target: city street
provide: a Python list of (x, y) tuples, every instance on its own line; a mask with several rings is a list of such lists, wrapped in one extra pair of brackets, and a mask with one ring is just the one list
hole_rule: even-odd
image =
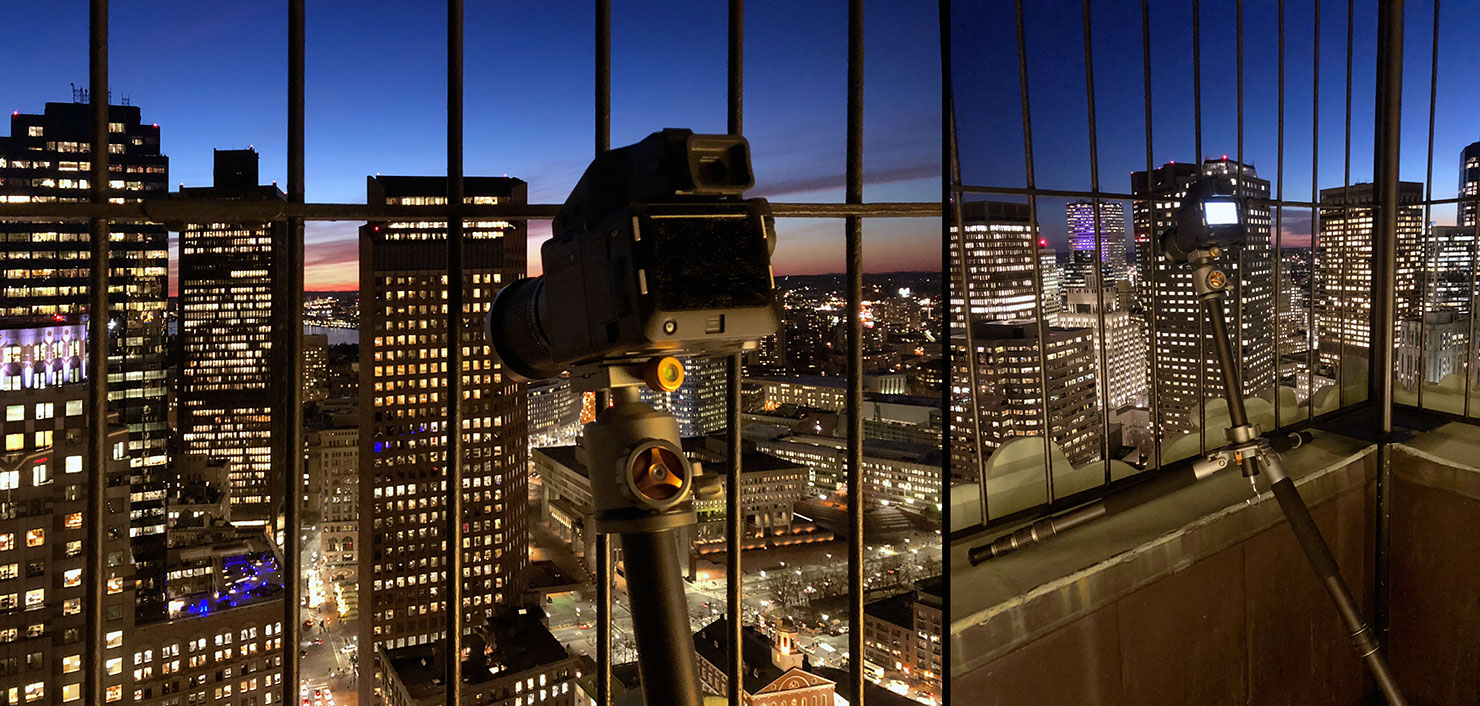
[(309, 533), (304, 546), (304, 558), (311, 568), (306, 594), (311, 605), (300, 607), (300, 626), (302, 639), (300, 643), (303, 705), (320, 706), (314, 702), (315, 690), (329, 689), (333, 701), (325, 700), (322, 706), (358, 706), (355, 666), (357, 639), (357, 621), (345, 621), (340, 618), (332, 587), (328, 580), (329, 572), (321, 554), (321, 539), (316, 525)]

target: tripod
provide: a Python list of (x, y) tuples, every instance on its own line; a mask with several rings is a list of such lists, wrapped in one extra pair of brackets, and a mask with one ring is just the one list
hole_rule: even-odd
[(1231, 348), (1224, 307), (1227, 279), (1225, 273), (1215, 267), (1214, 260), (1220, 253), (1220, 247), (1210, 246), (1189, 253), (1188, 264), (1192, 267), (1194, 287), (1211, 323), (1212, 336), (1221, 369), (1231, 424), (1227, 430), (1228, 446), (1210, 453), (1193, 466), (1198, 478), (1230, 466), (1239, 466), (1252, 486), (1260, 472), (1268, 478), (1271, 490), (1318, 579), (1330, 596), (1356, 648), (1364, 660), (1389, 704), (1403, 706), (1407, 704), (1394, 681), (1371, 628), (1366, 624), (1354, 599), (1342, 578), (1338, 565), (1293, 482), (1286, 473), (1279, 456), (1247, 418), (1239, 377), (1239, 367)]
[(610, 389), (613, 406), (599, 411), (596, 420), (584, 426), (582, 440), (595, 510), (596, 532), (617, 534), (620, 540), (635, 638), (637, 644), (643, 703), (652, 706), (699, 706), (703, 705), (696, 657), (682, 582), (676, 529), (697, 523), (692, 501), (696, 474), (682, 452), (677, 422), (671, 414), (654, 409), (640, 400), (638, 385), (644, 384), (640, 364), (599, 364), (572, 370), (572, 390), (580, 392)]

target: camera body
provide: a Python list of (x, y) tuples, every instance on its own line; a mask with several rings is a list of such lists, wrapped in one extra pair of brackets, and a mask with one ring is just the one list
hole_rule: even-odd
[(1190, 184), (1177, 213), (1175, 225), (1162, 234), (1161, 239), (1164, 255), (1173, 262), (1187, 263), (1193, 252), (1216, 247), (1221, 249), (1244, 244), (1247, 234), (1243, 200), (1235, 196), (1232, 182), (1223, 176), (1208, 176)]
[(724, 355), (752, 348), (779, 327), (770, 257), (774, 244), (774, 224), (767, 201), (740, 197), (752, 184), (748, 144), (743, 138), (725, 135), (697, 135), (687, 130), (669, 129), (654, 133), (638, 143), (601, 154), (590, 165), (553, 222), (554, 236), (541, 247), (544, 275), (514, 282), (499, 292), (488, 316), (489, 334), (496, 354), (514, 376), (528, 380), (543, 379), (585, 363), (675, 355)]

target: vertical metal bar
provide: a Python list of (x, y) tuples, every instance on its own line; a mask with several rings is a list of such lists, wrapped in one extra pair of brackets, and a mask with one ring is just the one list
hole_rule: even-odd
[(447, 39), (447, 181), (448, 224), (447, 243), (447, 296), (449, 313), (446, 344), (448, 352), (447, 394), (446, 501), (444, 539), (446, 578), (446, 658), (444, 662), (445, 703), (449, 706), (460, 706), (462, 699), (462, 665), (461, 652), (464, 623), (463, 596), (463, 396), (464, 265), (463, 220), (464, 185), (463, 142), (463, 42), (464, 0), (448, 0)]
[[(864, 501), (862, 413), (862, 262), (862, 221), (858, 215), (845, 218), (846, 297), (848, 310), (846, 410), (848, 415), (847, 470), (849, 557), (849, 676), (856, 706), (865, 705), (864, 610)], [(864, 0), (849, 0), (848, 15), (846, 182), (845, 199), (847, 204), (861, 204), (863, 200), (863, 174)]]
[[(1477, 266), (1480, 266), (1480, 218), (1476, 218), (1475, 229), (1472, 236), (1472, 249), (1470, 261), (1470, 281), (1468, 313), (1469, 321), (1467, 336), (1465, 367), (1463, 408), (1462, 413), (1465, 418), (1469, 418), (1471, 414), (1472, 379), (1474, 375), (1476, 350), (1475, 340), (1477, 309), (1476, 305), (1480, 300), (1477, 296)], [(1463, 204), (1461, 203), (1459, 213), (1463, 213)]]
[[(300, 683), (298, 646), (300, 638), (299, 606), (301, 602), (301, 549), (299, 523), (303, 482), (302, 363), (304, 248), (303, 220), (289, 219), (286, 226), (287, 247), (276, 257), (272, 314), (278, 344), (272, 350), (278, 370), (283, 371), (273, 396), (274, 455), (283, 464), (285, 501), (284, 514), (284, 596), (282, 636), (283, 664), (283, 703), (298, 704)], [(305, 0), (289, 0), (288, 25), (288, 115), (287, 196), (290, 204), (304, 203), (305, 147)], [(366, 646), (373, 656), (374, 644)], [(373, 665), (373, 658), (362, 664)]]
[[(1192, 0), (1192, 59), (1195, 157), (1194, 162), (1201, 174), (1203, 162), (1200, 74), (1200, 0)], [(1200, 453), (1206, 453), (1208, 448), (1206, 414), (1207, 392), (1206, 388), (1207, 366), (1206, 339), (1207, 316), (1202, 307), (1198, 307), (1198, 313), (1197, 396), (1197, 406), (1199, 418), (1199, 437)], [(1236, 311), (1242, 311), (1242, 298), (1236, 290), (1234, 305)], [(1240, 268), (1235, 284), (1236, 289), (1245, 276), (1245, 272)]]
[[(1274, 280), (1274, 428), (1280, 429), (1280, 289), (1284, 289), (1280, 280), (1280, 261), (1283, 257), (1285, 222), (1285, 0), (1280, 0), (1275, 11), (1279, 13), (1279, 43), (1277, 64), (1279, 75), (1277, 79), (1278, 93), (1276, 113), (1276, 137), (1274, 143), (1274, 249), (1273, 256)], [(1243, 164), (1243, 59), (1239, 59), (1239, 163)], [(1239, 55), (1243, 56), (1243, 1), (1239, 0), (1240, 19), (1239, 26)], [(1319, 74), (1320, 55), (1316, 55), (1316, 63)]]
[[(594, 550), (596, 554), (597, 666), (596, 682), (598, 706), (612, 706), (612, 667), (613, 559), (610, 534), (597, 531)], [(595, 0), (595, 29), (594, 132), (595, 154), (600, 154), (610, 149), (611, 84), (611, 23), (610, 0)], [(595, 409), (598, 414), (607, 406), (608, 394), (599, 391), (595, 396)]]
[[(1146, 321), (1148, 355), (1149, 359), (1149, 396), (1154, 468), (1161, 468), (1161, 442), (1162, 438), (1159, 375), (1159, 360), (1156, 329), (1157, 317), (1156, 290), (1157, 279), (1156, 274), (1159, 262), (1159, 240), (1153, 232), (1148, 232), (1148, 256), (1147, 268), (1143, 275), (1149, 279), (1148, 298), (1149, 314)], [(1145, 208), (1150, 228), (1154, 232), (1154, 223), (1151, 194), (1153, 186), (1154, 168), (1154, 155), (1150, 37), (1150, 19), (1149, 0), (1141, 0), (1142, 35), (1143, 86), (1146, 163)]]
[[(1280, 427), (1281, 417), (1279, 386), (1280, 374), (1280, 307), (1282, 284), (1281, 276), (1282, 254), (1282, 222), (1284, 198), (1284, 144), (1285, 84), (1284, 0), (1277, 2), (1278, 19), (1277, 76), (1277, 127), (1276, 202), (1274, 209), (1273, 260), (1274, 341), (1275, 357), (1274, 421), (1276, 429)], [(1242, 164), (1242, 104), (1240, 104), (1240, 132), (1239, 139), (1240, 161)], [(1318, 72), (1318, 54), (1316, 63)], [(1240, 25), (1240, 41), (1242, 36)]]
[[(87, 540), (85, 549), (87, 581), (85, 616), (86, 669), (83, 700), (88, 703), (104, 704), (104, 671), (105, 651), (104, 624), (105, 568), (104, 555), (107, 472), (107, 383), (109, 370), (107, 334), (110, 254), (109, 224), (105, 219), (93, 218), (90, 222), (90, 302), (88, 328), (88, 353), (91, 373), (88, 382), (88, 491), (86, 513)], [(107, 203), (109, 182), (108, 151), (109, 83), (108, 79), (109, 15), (107, 0), (91, 0), (89, 30), (89, 95), (92, 123), (90, 200), (96, 204)]]
[[(978, 369), (976, 364), (975, 341), (971, 318), (971, 286), (966, 259), (966, 226), (963, 215), (961, 184), (961, 171), (954, 105), (954, 95), (948, 82), (947, 87), (949, 106), (947, 112), (950, 168), (952, 190), (950, 194), (952, 213), (956, 228), (954, 236), (957, 248), (956, 273), (960, 277), (962, 308), (961, 322), (965, 343), (963, 359), (967, 370), (966, 379), (969, 386), (967, 414), (972, 431), (970, 442), (971, 456), (974, 460), (979, 490), (978, 496), (982, 525), (990, 519), (989, 505), (982, 453), (982, 442), (980, 425)], [(948, 389), (955, 374), (955, 363), (947, 363), (948, 376), (943, 383)], [(948, 360), (952, 352), (949, 339), (946, 349)], [(947, 432), (952, 431), (947, 424)]]
[[(743, 372), (743, 360), (741, 354), (734, 354), (727, 360), (727, 388), (726, 409), (728, 466), (726, 484), (726, 581), (728, 648), (726, 667), (729, 706), (742, 706), (744, 699), (743, 679), (744, 669), (743, 651), (742, 568), (742, 437), (741, 392)], [(727, 125), (729, 134), (740, 136), (743, 131), (743, 40), (744, 0), (729, 0), (728, 42)]]
[[(1312, 296), (1308, 302), (1308, 319), (1311, 323), (1308, 334), (1314, 330), (1314, 282), (1316, 277), (1315, 258), (1315, 238), (1319, 230), (1321, 220), (1319, 204), (1319, 78), (1320, 74), (1319, 53), (1320, 1), (1316, 0), (1315, 9), (1314, 55), (1316, 59), (1312, 68), (1313, 98), (1312, 141), (1312, 166), (1311, 203), (1316, 204), (1311, 210), (1311, 246), (1310, 250), (1311, 264), (1310, 271)], [(1314, 393), (1314, 367), (1319, 362), (1315, 351), (1308, 350), (1307, 379), (1307, 391), (1309, 396)], [(1309, 418), (1313, 418), (1313, 407), (1308, 396), (1307, 402)], [(1277, 416), (1279, 406), (1277, 401), (1276, 408)]]
[[(1105, 314), (1103, 270), (1103, 250), (1100, 209), (1101, 199), (1097, 196), (1092, 200), (1094, 237), (1094, 261), (1096, 306), (1099, 337), (1098, 351), (1102, 422), (1101, 442), (1104, 484), (1109, 485), (1112, 479), (1111, 456), (1109, 442), (1110, 416), (1109, 374), (1107, 350), (1110, 344)], [(1095, 103), (1092, 38), (1092, 18), (1089, 0), (1082, 0), (1082, 20), (1085, 66), (1091, 191), (1096, 193), (1100, 191), (1098, 175), (1097, 124)]]
[(1371, 361), (1372, 395), (1381, 407), (1381, 424), (1384, 434), (1392, 428), (1392, 381), (1391, 370), (1394, 317), (1396, 313), (1395, 292), (1397, 229), (1399, 203), (1399, 176), (1403, 34), (1403, 0), (1379, 3), (1379, 43), (1377, 59), (1376, 113), (1374, 169), (1374, 184), (1378, 219), (1374, 219), (1373, 325), (1381, 328), (1372, 337)]
[[(1422, 409), (1426, 360), (1427, 328), (1425, 324), (1425, 315), (1430, 310), (1429, 293), (1429, 260), (1427, 247), (1435, 244), (1431, 227), (1431, 207), (1433, 199), (1433, 169), (1435, 114), (1437, 83), (1439, 24), (1440, 0), (1433, 0), (1433, 30), (1431, 46), (1431, 68), (1430, 85), (1424, 208), (1418, 243), (1418, 250), (1420, 261), (1420, 284), (1418, 292), (1419, 340), (1416, 379), (1417, 388), (1416, 407)], [(1438, 308), (1435, 300), (1433, 308)]]
[(1376, 119), (1374, 129), (1374, 183), (1380, 220), (1374, 219), (1373, 255), (1376, 266), (1374, 274), (1371, 363), (1369, 377), (1369, 393), (1379, 407), (1381, 439), (1375, 493), (1376, 516), (1375, 529), (1376, 538), (1374, 620), (1379, 637), (1385, 635), (1388, 624), (1388, 549), (1390, 542), (1390, 435), (1393, 429), (1393, 411), (1391, 367), (1394, 329), (1397, 228), (1399, 201), (1399, 176), (1404, 6), (1402, 0), (1379, 3), (1379, 42), (1376, 63)]
[(1048, 403), (1048, 381), (1047, 360), (1048, 332), (1045, 320), (1043, 301), (1041, 259), (1036, 239), (1038, 226), (1036, 184), (1032, 145), (1031, 116), (1028, 88), (1028, 75), (1023, 4), (1022, 0), (1016, 0), (1015, 7), (1020, 96), (1024, 142), (1025, 170), (1030, 227), (1028, 249), (1031, 260), (1034, 291), (1034, 309), (1038, 340), (1037, 353), (1042, 421), (1041, 434), (1043, 439), (1046, 501), (1051, 504), (1055, 498), (1051, 447), (1051, 419)]
[[(1238, 165), (1238, 193), (1244, 193), (1244, 182), (1243, 123), (1244, 117), (1243, 94), (1243, 51), (1242, 0), (1235, 1), (1236, 106), (1236, 158)], [(1234, 281), (1234, 295), (1239, 305), (1234, 308), (1233, 350), (1242, 353), (1244, 330), (1244, 287), (1247, 253), (1250, 245), (1246, 244), (1236, 250), (1236, 265), (1241, 276)], [(1273, 366), (1276, 388), (1274, 392), (1274, 406), (1278, 408), (1279, 400), (1277, 385), (1278, 381), (1278, 300), (1276, 296), (1273, 316), (1275, 323), (1274, 327)], [(1244, 382), (1246, 378), (1244, 367), (1249, 361), (1241, 357), (1239, 367), (1236, 372), (1240, 396), (1245, 394)]]
[[(1351, 140), (1354, 12), (1354, 0), (1348, 0), (1345, 81), (1344, 168), (1341, 207), (1341, 248), (1349, 248), (1352, 212), (1350, 203), (1351, 169)], [(1355, 311), (1356, 306), (1348, 306), (1343, 297), (1342, 303), (1328, 302), (1326, 308), (1329, 313), (1333, 307), (1337, 313), (1330, 319), (1336, 323), (1338, 344), (1336, 359), (1336, 380), (1338, 407), (1345, 407), (1344, 367), (1346, 355), (1346, 327), (1342, 321), (1344, 311)], [(1347, 282), (1347, 269), (1350, 258), (1346, 252), (1338, 256), (1339, 275), (1336, 281)], [(1326, 297), (1330, 298), (1329, 284)]]

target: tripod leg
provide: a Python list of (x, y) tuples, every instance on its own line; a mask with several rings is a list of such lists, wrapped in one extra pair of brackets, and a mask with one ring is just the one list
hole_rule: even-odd
[(1342, 578), (1337, 564), (1303, 500), (1291, 479), (1283, 477), (1271, 485), (1271, 489), (1318, 579), (1329, 594), (1350, 634), (1354, 644), (1366, 662), (1380, 689), (1392, 706), (1407, 706), (1403, 698), (1389, 670), (1372, 630), (1365, 622), (1354, 599)]
[(682, 582), (674, 531), (623, 533), (621, 538), (629, 601), (637, 643), (642, 689), (647, 705), (700, 706), (702, 700), (696, 656)]

